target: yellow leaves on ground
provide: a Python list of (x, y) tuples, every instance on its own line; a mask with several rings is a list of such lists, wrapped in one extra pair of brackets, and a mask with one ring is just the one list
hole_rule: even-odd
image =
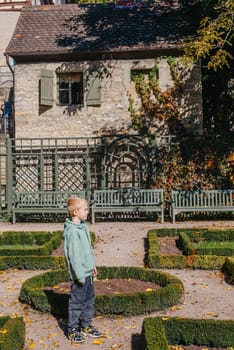
[(26, 344), (26, 349), (34, 349), (35, 348), (35, 344), (33, 340), (34, 339), (27, 339)]
[(113, 349), (118, 349), (122, 347), (123, 347), (124, 344), (122, 343), (120, 344), (113, 344), (111, 347), (111, 349), (115, 350)]
[(8, 329), (3, 327), (0, 331), (0, 334), (4, 335), (8, 333)]
[(69, 284), (65, 283), (67, 282), (63, 282), (58, 285), (54, 285), (52, 288), (59, 291), (60, 293), (65, 294), (70, 293), (70, 288)]
[(218, 317), (218, 314), (211, 312), (207, 312), (206, 315), (209, 316), (214, 317)]
[(92, 343), (96, 345), (101, 345), (103, 343), (103, 339), (101, 338), (94, 340)]
[(29, 326), (32, 324), (32, 319), (29, 317), (25, 317), (25, 319), (24, 320), (26, 325)]
[(58, 334), (56, 333), (49, 333), (47, 336), (48, 339), (52, 338), (54, 336), (58, 336)]
[(56, 348), (60, 347), (60, 345), (58, 341), (54, 341), (53, 343), (53, 347)]
[[(53, 338), (51, 337), (58, 337), (58, 334), (56, 333), (50, 333), (40, 339), (38, 341), (39, 344), (44, 344), (44, 346), (43, 346), (45, 349), (50, 348), (55, 349), (60, 347), (60, 345), (59, 341), (53, 339), (49, 346), (48, 341), (49, 340)], [(33, 339), (29, 338), (27, 339), (26, 340), (25, 349), (27, 350), (36, 348), (36, 344)]]
[(178, 306), (175, 305), (171, 307), (170, 310), (172, 311), (176, 311), (182, 309)]

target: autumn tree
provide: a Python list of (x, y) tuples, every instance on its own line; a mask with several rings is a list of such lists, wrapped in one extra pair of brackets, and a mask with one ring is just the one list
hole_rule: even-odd
[(186, 58), (199, 59), (207, 59), (207, 68), (216, 71), (220, 68), (226, 67), (230, 68), (230, 63), (233, 59), (233, 48), (232, 48), (234, 36), (233, 28), (234, 18), (234, 4), (233, 0), (219, 0), (211, 6), (209, 2), (205, 0), (203, 4), (204, 16), (201, 21), (195, 37), (190, 38), (185, 44), (184, 50)]

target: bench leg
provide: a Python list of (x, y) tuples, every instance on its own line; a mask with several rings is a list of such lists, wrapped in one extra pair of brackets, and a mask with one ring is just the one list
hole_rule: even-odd
[(163, 225), (164, 221), (164, 209), (162, 206), (161, 211), (161, 222)]
[(172, 208), (172, 223), (175, 224), (176, 222), (175, 217), (176, 215), (174, 210)]
[(13, 209), (12, 216), (12, 224), (15, 224), (16, 222), (16, 216), (14, 211)]
[(91, 224), (95, 224), (95, 214), (93, 209), (91, 209)]

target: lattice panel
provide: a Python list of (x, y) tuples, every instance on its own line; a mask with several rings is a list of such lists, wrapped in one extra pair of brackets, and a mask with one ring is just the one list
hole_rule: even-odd
[(23, 157), (22, 155), (19, 157), (15, 157), (14, 160), (14, 175), (15, 177), (14, 182), (14, 186), (17, 192), (18, 191), (38, 191), (39, 189), (39, 161), (37, 157), (33, 157), (27, 156)]
[(78, 190), (83, 190), (86, 186), (86, 169), (85, 162), (83, 158), (84, 157), (79, 157), (68, 155), (70, 156), (64, 157), (63, 155), (60, 159), (59, 157), (58, 166), (58, 180), (59, 190), (63, 190), (64, 191), (69, 190), (73, 191)]
[(93, 190), (101, 187), (101, 182), (103, 178), (104, 168), (102, 172), (102, 167), (101, 154), (92, 155), (92, 156), (89, 163), (90, 175), (89, 182), (90, 190)]
[(147, 182), (147, 178), (148, 170), (149, 163), (147, 157), (146, 143), (143, 140), (135, 138), (131, 139), (132, 138), (120, 138), (114, 141), (109, 147), (108, 152), (106, 156), (105, 171), (106, 187), (111, 188), (136, 187), (140, 187), (144, 188)]
[(49, 191), (50, 191), (54, 190), (55, 186), (54, 182), (55, 182), (54, 176), (54, 172), (55, 166), (53, 159), (50, 158), (52, 157), (45, 156), (43, 160), (43, 184), (44, 190)]

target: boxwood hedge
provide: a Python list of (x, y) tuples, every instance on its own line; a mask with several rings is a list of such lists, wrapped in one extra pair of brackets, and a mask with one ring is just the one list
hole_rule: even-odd
[(143, 320), (141, 339), (141, 350), (169, 350), (169, 345), (193, 345), (215, 347), (221, 347), (225, 348), (234, 345), (234, 321), (232, 320), (197, 319), (193, 319), (177, 317), (148, 317)]
[(0, 318), (0, 349), (3, 350), (19, 350), (23, 348), (24, 347), (25, 337), (25, 325), (22, 317), (18, 317), (12, 318), (9, 316), (3, 316), (1, 317)]
[(147, 252), (145, 262), (146, 266), (153, 268), (179, 268), (208, 269), (221, 269), (225, 262), (226, 256), (208, 255), (203, 255), (193, 254), (185, 256), (186, 255), (166, 255), (160, 254), (159, 250), (158, 241), (158, 237), (164, 237), (168, 236), (172, 237), (176, 236), (185, 237), (182, 244), (186, 245), (186, 238), (189, 242), (191, 234), (195, 237), (200, 237), (200, 235), (209, 238), (214, 237), (213, 239), (217, 238), (225, 240), (233, 240), (234, 230), (232, 229), (222, 229), (217, 228), (216, 230), (212, 229), (157, 229), (149, 230), (147, 234)]
[[(164, 309), (177, 303), (183, 294), (183, 284), (179, 279), (167, 273), (142, 268), (132, 267), (98, 267), (99, 275), (99, 279), (124, 278), (137, 279), (152, 282), (162, 287), (156, 290), (133, 293), (125, 293), (110, 295), (100, 295), (95, 298), (95, 315), (106, 314), (110, 315), (114, 314), (133, 315), (142, 314)], [(48, 272), (31, 278), (23, 283), (20, 293), (20, 301), (26, 303), (39, 310), (45, 312), (50, 312), (57, 315), (66, 315), (67, 309), (68, 294), (60, 294), (49, 291), (45, 291), (45, 286), (54, 286), (58, 284), (69, 280), (66, 270), (57, 270)]]

